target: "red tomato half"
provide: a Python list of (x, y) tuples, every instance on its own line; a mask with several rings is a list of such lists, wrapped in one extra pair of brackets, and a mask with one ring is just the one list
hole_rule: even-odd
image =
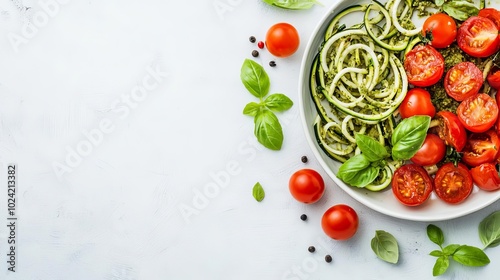
[(456, 166), (451, 162), (445, 164), (439, 168), (435, 176), (434, 182), (435, 192), (439, 198), (448, 203), (452, 204), (456, 204), (461, 202), (465, 200), (470, 194), (472, 190), (473, 186), (472, 176), (467, 168), (464, 164), (460, 163)]
[(278, 57), (286, 57), (290, 56), (296, 52), (299, 47), (300, 42), (300, 38), (298, 32), (295, 27), (290, 24), (286, 23), (279, 23), (270, 27), (266, 35), (266, 46), (269, 52), (274, 55)]
[(307, 204), (317, 202), (323, 195), (325, 188), (324, 180), (320, 174), (314, 170), (310, 169), (301, 169), (294, 173), (291, 177), (289, 181), (289, 189), (291, 194), (297, 201), (302, 202)]
[(494, 162), (496, 158), (498, 153), (498, 149), (500, 149), (500, 140), (495, 131), (491, 130), (483, 133), (472, 133), (468, 138), (467, 142), (463, 151), (463, 156), (462, 158), (463, 162), (470, 166), (477, 166), (489, 162)]
[(392, 181), (392, 190), (395, 197), (403, 204), (409, 206), (416, 206), (420, 205), (428, 199), (432, 191), (432, 181), (427, 172), (423, 167), (413, 164), (408, 164), (400, 167), (394, 173)]
[(500, 180), (498, 171), (496, 169), (495, 164), (491, 163), (485, 163), (471, 169), (471, 173), (474, 183), (481, 189), (487, 191), (494, 191), (500, 189)]
[(438, 82), (441, 78), (444, 72), (444, 57), (435, 49), (429, 45), (418, 45), (405, 55), (404, 66), (409, 83), (415, 86), (422, 87), (430, 86)]
[(487, 18), (494, 22), (494, 23), (499, 31), (500, 29), (500, 12), (494, 8), (484, 8), (479, 11), (478, 16)]
[(478, 93), (483, 83), (483, 75), (481, 71), (474, 63), (468, 62), (461, 62), (452, 67), (447, 73), (444, 80), (444, 87), (448, 95), (454, 99), (458, 101), (462, 101), (465, 99)]
[(455, 39), (457, 32), (457, 27), (455, 22), (453, 18), (448, 15), (444, 13), (438, 13), (430, 16), (426, 19), (423, 25), (422, 30), (422, 35), (426, 37), (430, 37), (431, 41), (430, 43), (433, 47), (438, 48), (445, 48), (449, 46)]
[(490, 129), (495, 123), (497, 119), (499, 110), (496, 101), (487, 94), (478, 94), (468, 98), (461, 102), (457, 109), (457, 114), (460, 121), (464, 126), (468, 130), (472, 132), (484, 132)]
[(414, 163), (421, 166), (428, 166), (436, 164), (444, 158), (446, 151), (446, 146), (443, 140), (438, 136), (434, 134), (427, 134), (423, 144), (417, 152), (410, 160)]
[[(497, 90), (499, 90), (500, 88), (500, 71), (498, 68), (494, 68), (488, 75), (487, 78), (488, 84), (493, 88)], [(498, 99), (497, 102), (498, 104)]]
[(408, 91), (404, 99), (399, 107), (399, 111), (402, 118), (407, 118), (416, 115), (427, 115), (432, 118), (435, 114), (435, 108), (431, 101), (431, 97), (429, 92), (423, 89), (419, 88), (413, 88)]
[(436, 114), (436, 118), (439, 122), (439, 125), (435, 129), (440, 138), (447, 144), (455, 148), (459, 152), (463, 149), (466, 143), (467, 138), (467, 134), (465, 128), (454, 113), (447, 111), (441, 111)]
[(340, 204), (331, 207), (323, 214), (321, 222), (322, 228), (326, 235), (334, 239), (339, 240), (345, 240), (351, 238), (356, 232), (358, 228), (359, 221), (358, 216), (354, 209), (347, 205)]
[(498, 30), (494, 22), (487, 18), (476, 16), (472, 16), (464, 22), (462, 24), (458, 30), (457, 35), (457, 42), (459, 47), (468, 54), (475, 57), (487, 57), (495, 53), (499, 48), (499, 43), (500, 39), (498, 35)]

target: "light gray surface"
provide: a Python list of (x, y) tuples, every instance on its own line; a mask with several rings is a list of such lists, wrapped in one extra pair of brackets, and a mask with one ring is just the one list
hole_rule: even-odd
[[(3, 279), (291, 279), (430, 279), (435, 258), (427, 254), (437, 247), (428, 240), (425, 230), (428, 223), (395, 219), (371, 210), (350, 197), (333, 183), (315, 159), (307, 143), (299, 117), (297, 79), (306, 42), (317, 23), (334, 1), (323, 0), (324, 6), (305, 11), (286, 11), (267, 6), (259, 1), (239, 0), (177, 1), (89, 1), (67, 0), (45, 11), (39, 4), (51, 1), (0, 0), (0, 159), (1, 166), (0, 221), (7, 224), (6, 168), (9, 163), (18, 163), (16, 273), (6, 271), (8, 227), (0, 225), (0, 274)], [(300, 50), (291, 58), (277, 59), (276, 69), (266, 66), (273, 57), (264, 49), (256, 60), (264, 65), (271, 78), (271, 91), (286, 93), (296, 104), (291, 110), (278, 116), (283, 124), (285, 139), (282, 151), (272, 152), (256, 144), (253, 134), (253, 120), (241, 114), (245, 104), (256, 99), (244, 89), (239, 79), (240, 66), (255, 47), (247, 40), (251, 34), (263, 40), (268, 27), (282, 20), (297, 26), (302, 39)], [(359, 213), (360, 227), (355, 237), (343, 242), (330, 240), (323, 233), (319, 224), (323, 211), (337, 203), (350, 204)], [(303, 205), (293, 200), (288, 191), (288, 179), (293, 172), (304, 167), (320, 170), (327, 184), (326, 195), (315, 205)], [(480, 220), (500, 207), (497, 203), (465, 217), (435, 223), (445, 231), (446, 244), (457, 243), (481, 246), (476, 230)], [(401, 254), (398, 266), (382, 262), (371, 252), (370, 241), (377, 229), (389, 231), (399, 240)], [(484, 268), (469, 268), (453, 263), (443, 279), (494, 279), (499, 272), (500, 248), (487, 249), (492, 263)], [(268, 194), (262, 203), (257, 203), (251, 195), (252, 187), (259, 180)], [(322, 259), (327, 253), (333, 255), (333, 263), (327, 264)], [(303, 212), (310, 216), (306, 223), (298, 218)], [(27, 21), (37, 28), (22, 31)], [(314, 255), (306, 251), (309, 245), (317, 246)], [(307, 165), (300, 161), (301, 155), (310, 156)], [(25, 12), (17, 8), (23, 5), (32, 7)], [(199, 195), (208, 190), (211, 197)]]

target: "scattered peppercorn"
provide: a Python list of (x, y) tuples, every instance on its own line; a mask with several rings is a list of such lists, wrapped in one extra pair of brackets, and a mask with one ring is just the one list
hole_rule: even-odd
[(261, 49), (265, 48), (264, 47), (264, 42), (263, 41), (259, 41), (258, 43), (258, 47)]
[(308, 159), (307, 156), (303, 156), (302, 155), (301, 160), (303, 163), (307, 163)]
[(326, 255), (325, 257), (325, 261), (328, 263), (332, 262), (332, 257), (330, 255)]
[(252, 56), (254, 57), (258, 57), (259, 56), (259, 52), (257, 50), (253, 50), (252, 52)]
[(314, 246), (310, 246), (308, 249), (309, 252), (311, 253), (315, 252), (315, 247)]
[(276, 66), (276, 62), (274, 61), (270, 61), (269, 64), (271, 67), (275, 67)]
[(302, 214), (300, 217), (300, 218), (302, 221), (306, 221), (307, 219), (307, 215), (306, 214)]
[(250, 36), (249, 39), (249, 40), (251, 43), (255, 43), (256, 42), (256, 38), (254, 36)]

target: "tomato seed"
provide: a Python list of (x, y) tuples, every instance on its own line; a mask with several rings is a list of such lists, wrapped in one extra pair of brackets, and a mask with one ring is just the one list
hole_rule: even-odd
[(254, 36), (250, 36), (249, 39), (249, 40), (251, 43), (255, 43), (256, 42), (256, 38)]
[(276, 66), (276, 62), (274, 61), (270, 61), (269, 64), (271, 67), (275, 67)]
[(325, 261), (328, 263), (332, 262), (332, 257), (330, 255), (326, 255), (325, 257)]
[(302, 214), (300, 217), (300, 218), (302, 221), (306, 221), (307, 219), (307, 215), (306, 214)]
[(257, 46), (259, 47), (257, 48), (263, 49), (264, 47), (264, 42), (263, 41), (259, 41)]
[(307, 156), (302, 156), (301, 159), (302, 162), (305, 163), (309, 160), (308, 159)]
[(315, 247), (313, 246), (309, 246), (308, 251), (311, 253), (315, 252)]
[(258, 57), (259, 56), (259, 52), (257, 50), (253, 50), (252, 52), (252, 56), (254, 57)]

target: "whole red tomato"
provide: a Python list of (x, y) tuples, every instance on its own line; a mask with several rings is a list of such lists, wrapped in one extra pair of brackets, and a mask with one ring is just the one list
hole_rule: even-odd
[(423, 144), (417, 152), (410, 160), (414, 163), (421, 166), (428, 166), (436, 164), (444, 158), (446, 151), (446, 146), (443, 140), (438, 136), (434, 134), (427, 134)]
[(310, 169), (302, 169), (295, 172), (291, 177), (289, 181), (289, 189), (291, 194), (297, 201), (302, 202), (307, 204), (316, 202), (322, 197), (324, 193), (325, 187), (324, 181), (322, 177), (317, 171)]
[(431, 97), (429, 92), (421, 88), (411, 88), (407, 93), (407, 94), (402, 102), (399, 107), (399, 111), (402, 118), (407, 118), (416, 115), (427, 115), (432, 118), (435, 114), (435, 108), (431, 101)]
[(322, 228), (326, 235), (327, 235), (333, 239), (340, 240), (346, 240), (352, 237), (357, 232), (359, 221), (358, 216), (354, 209), (347, 205), (343, 204), (339, 204), (331, 207), (323, 214), (321, 222)]
[(430, 16), (426, 19), (423, 25), (422, 30), (422, 35), (426, 37), (430, 37), (431, 41), (430, 43), (433, 47), (438, 48), (445, 48), (449, 46), (455, 39), (457, 32), (457, 27), (455, 22), (453, 18), (448, 15), (444, 13), (438, 13)]
[(286, 57), (290, 56), (296, 52), (299, 47), (300, 42), (300, 38), (298, 32), (295, 27), (288, 23), (278, 23), (270, 27), (266, 35), (266, 46), (269, 52), (274, 55), (278, 57)]

